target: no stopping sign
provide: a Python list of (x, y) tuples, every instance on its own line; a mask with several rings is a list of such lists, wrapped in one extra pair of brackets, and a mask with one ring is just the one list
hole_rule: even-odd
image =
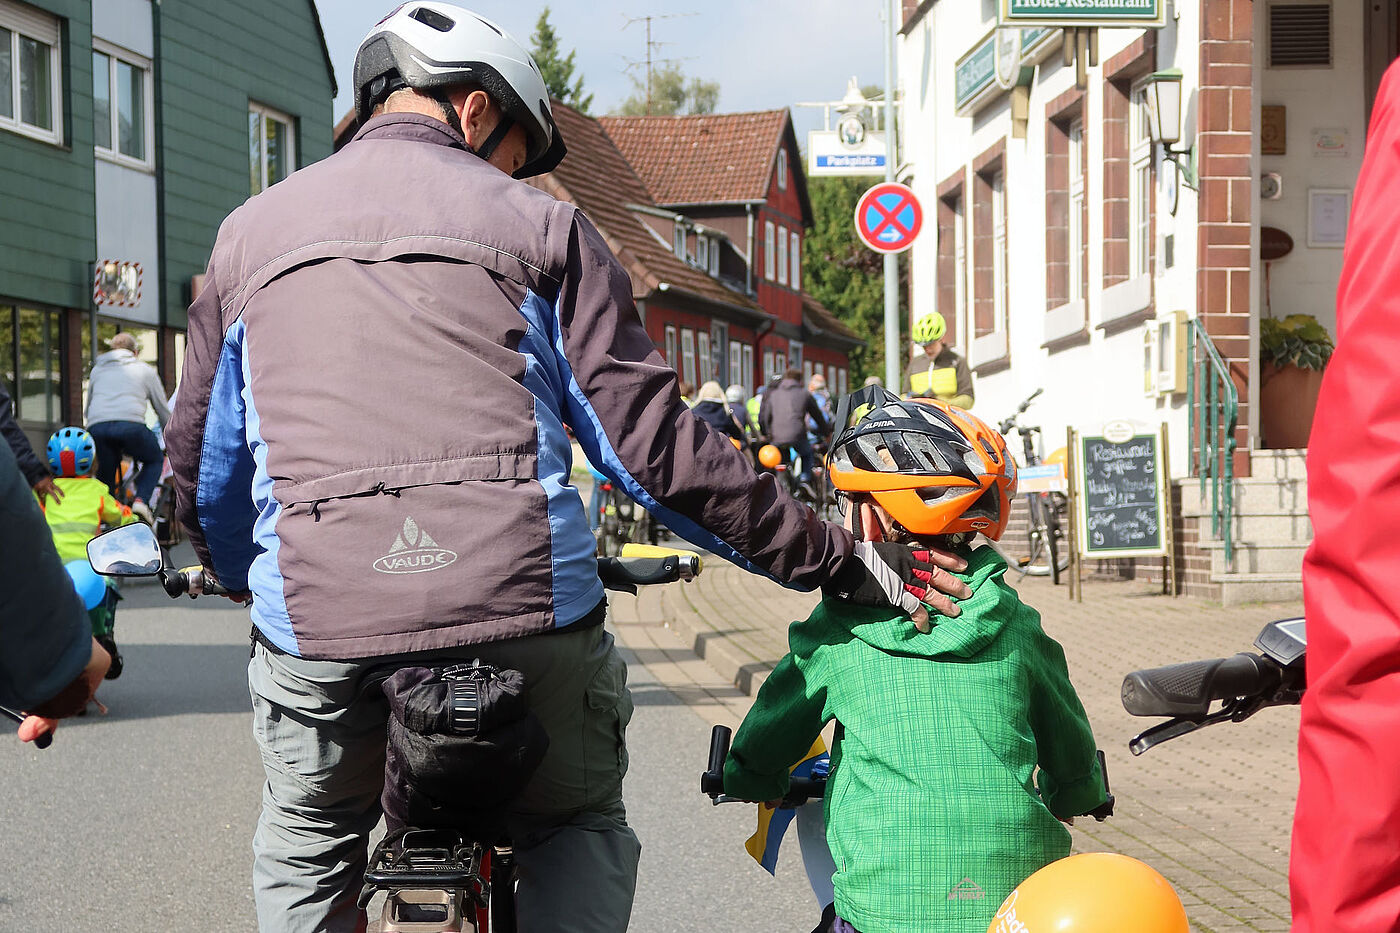
[(855, 210), (855, 224), (857, 235), (865, 245), (874, 250), (885, 253), (896, 253), (908, 249), (913, 243), (922, 225), (922, 208), (914, 192), (905, 185), (886, 181), (872, 187), (861, 196)]

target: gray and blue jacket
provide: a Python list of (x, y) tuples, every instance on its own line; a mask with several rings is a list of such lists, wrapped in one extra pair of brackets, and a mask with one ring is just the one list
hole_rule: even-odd
[(585, 509), (571, 482), (571, 430), (590, 461), (684, 538), (794, 587), (814, 589), (850, 558), (852, 538), (779, 492), (769, 476), (757, 476), (728, 440), (695, 418), (679, 398), (676, 377), (640, 325), (628, 277), (592, 224), (576, 207), (512, 179), (466, 151), (462, 136), (428, 116), (397, 113), (372, 118), (345, 149), (251, 198), (222, 224), (200, 295), (191, 307), (181, 395), (167, 437), (181, 517), (200, 558), (228, 587), (253, 591), (253, 621), (266, 639), (287, 652), (310, 658), (353, 658), (448, 647), (539, 633), (599, 619), (602, 591)]

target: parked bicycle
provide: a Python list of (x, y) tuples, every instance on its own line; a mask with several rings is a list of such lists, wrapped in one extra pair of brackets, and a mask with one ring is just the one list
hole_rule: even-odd
[(641, 544), (656, 545), (660, 537), (660, 527), (652, 515), (609, 480), (601, 480), (604, 497), (595, 534), (598, 557), (614, 557), (620, 555), (627, 544)]
[[(1065, 538), (1068, 519), (1068, 500), (1064, 493), (1031, 491), (1025, 494), (1028, 515), (1027, 548), (1024, 553), (1015, 552), (1007, 538), (988, 542), (1009, 564), (1023, 575), (1041, 576), (1050, 575), (1057, 585), (1060, 581), (1060, 575), (1068, 566), (1070, 556)], [(1022, 468), (1038, 466), (1044, 462), (1039, 452), (1040, 427), (1020, 424), (1018, 419), (1044, 390), (1039, 388), (1017, 407), (1016, 412), (999, 423), (997, 432), (1009, 436), (1012, 431), (1019, 433), (1023, 447)]]
[[(513, 933), (516, 929), (516, 865), (510, 844), (484, 844), (457, 830), (431, 826), (407, 826), (385, 836), (369, 860), (360, 907), (365, 908), (376, 893), (385, 895), (378, 928), (382, 933)], [(108, 576), (156, 576), (169, 596), (228, 595), (227, 589), (202, 567), (170, 568), (151, 528), (135, 523), (100, 535), (89, 541), (88, 554), (94, 570)], [(698, 554), (629, 545), (622, 555), (598, 558), (598, 573), (609, 590), (636, 593), (638, 586), (694, 579), (702, 567)], [(467, 681), (483, 667), (462, 663), (441, 670), (442, 678)], [(374, 681), (387, 680), (395, 671), (387, 667)], [(0, 714), (22, 720), (18, 713), (0, 708)]]

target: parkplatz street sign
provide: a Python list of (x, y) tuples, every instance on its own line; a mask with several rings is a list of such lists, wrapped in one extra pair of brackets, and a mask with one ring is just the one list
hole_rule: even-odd
[(906, 185), (885, 181), (870, 188), (860, 197), (855, 210), (855, 226), (858, 237), (868, 247), (881, 253), (896, 253), (904, 251), (912, 245), (922, 226), (923, 212), (916, 195)]

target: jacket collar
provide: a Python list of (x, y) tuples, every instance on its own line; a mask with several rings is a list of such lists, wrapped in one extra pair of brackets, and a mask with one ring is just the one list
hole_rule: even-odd
[(464, 137), (441, 120), (423, 114), (403, 112), (391, 112), (374, 116), (361, 127), (353, 138), (352, 143), (361, 139), (390, 139), (414, 141), (453, 147), (468, 151)]

